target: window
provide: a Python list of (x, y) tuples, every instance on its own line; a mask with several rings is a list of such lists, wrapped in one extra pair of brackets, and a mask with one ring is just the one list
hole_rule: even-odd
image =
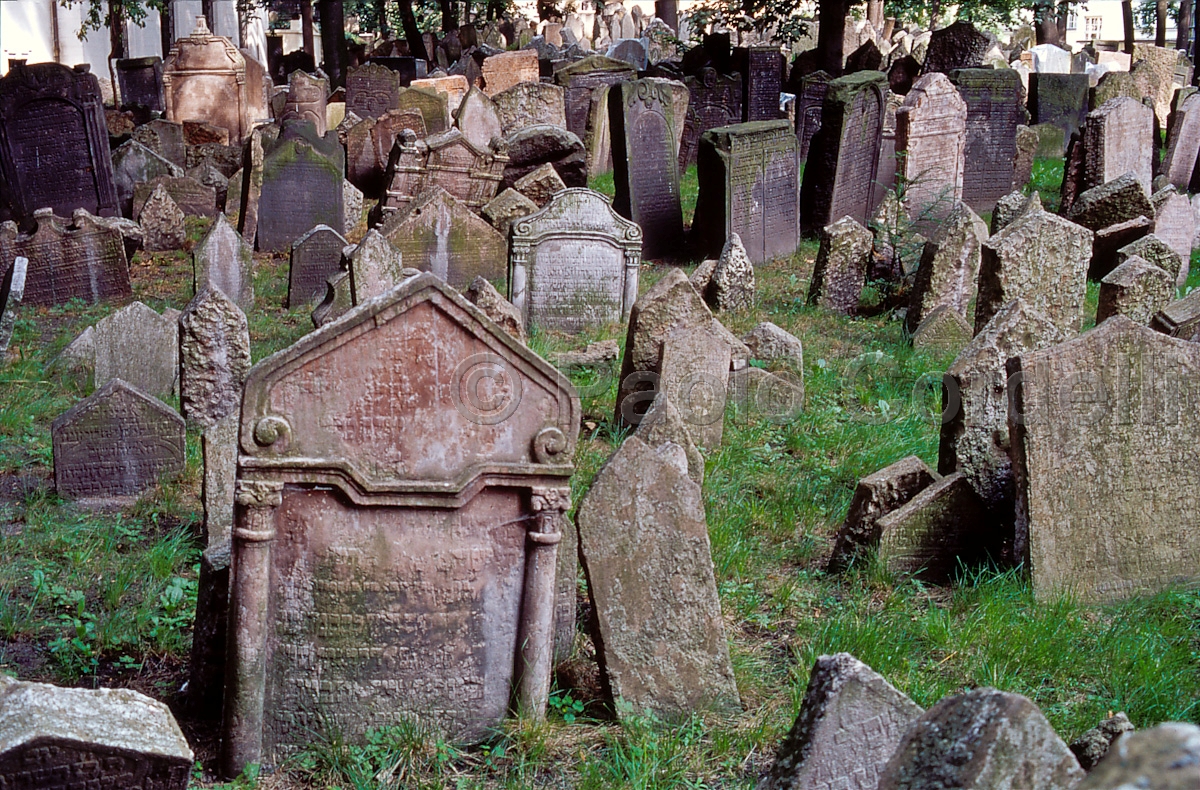
[(1085, 29), (1084, 33), (1086, 38), (1094, 40), (1099, 39), (1103, 20), (1102, 16), (1087, 16), (1085, 19)]
[(1077, 29), (1077, 14), (1073, 11), (1069, 11), (1066, 29), (1070, 31)]

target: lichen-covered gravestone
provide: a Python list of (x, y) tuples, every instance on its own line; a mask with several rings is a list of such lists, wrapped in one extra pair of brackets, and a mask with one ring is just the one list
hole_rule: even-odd
[(1136, 788), (1148, 790), (1189, 790), (1200, 785), (1200, 728), (1192, 724), (1168, 722), (1149, 729), (1124, 735), (1115, 743), (1106, 756), (1076, 788), (1080, 790), (1121, 790), (1125, 788)]
[(504, 238), (508, 239), (510, 226), (517, 220), (538, 211), (539, 206), (527, 197), (511, 187), (501, 192), (481, 209), (480, 213)]
[(143, 245), (145, 250), (152, 252), (177, 250), (182, 248), (186, 238), (184, 213), (173, 200), (163, 184), (158, 184), (139, 214), (139, 223), (142, 227), (144, 235)]
[(546, 124), (566, 128), (566, 120), (564, 100), (564, 89), (557, 85), (547, 84), (534, 81), (516, 84), (499, 93), (493, 93), (491, 97), (499, 114), (502, 126), (507, 136), (528, 126)]
[(284, 122), (277, 141), (269, 150), (265, 150), (262, 167), (256, 238), (257, 249), (261, 251), (287, 251), (294, 240), (318, 223), (340, 228), (344, 220), (344, 193), (345, 153), (333, 132), (320, 137), (310, 122), (297, 119)]
[(557, 547), (570, 499), (569, 480), (580, 418), (578, 397), (568, 379), (494, 325), (456, 292), (433, 275), (420, 274), (258, 364), (248, 376), (241, 414), (237, 525), (234, 530), (222, 771), (235, 776), (251, 763), (274, 764), (310, 744), (314, 733), (334, 727), (348, 738), (360, 738), (366, 730), (418, 720), (456, 742), (486, 738), (514, 706), (535, 718), (543, 717), (550, 683)]
[(636, 300), (642, 236), (639, 226), (617, 214), (604, 196), (583, 187), (560, 191), (543, 209), (514, 223), (509, 251), (509, 298), (522, 315), (524, 324), (574, 332), (590, 326), (599, 326), (626, 320)]
[(962, 200), (977, 212), (990, 212), (998, 200), (1008, 194), (1014, 186), (1023, 186), (1028, 179), (1017, 179), (1020, 183), (1014, 184), (1015, 163), (1018, 157), (1017, 139), (1018, 125), (1024, 122), (1024, 92), (1015, 69), (963, 69), (950, 72), (949, 76), (966, 105), (966, 141), (965, 145)]
[(962, 473), (955, 472), (936, 481), (912, 497), (909, 501), (880, 518), (875, 524), (880, 534), (879, 555), (881, 563), (892, 573), (907, 573), (935, 583), (949, 582), (962, 565), (973, 566), (989, 558), (999, 560), (1003, 545), (1002, 536), (993, 524), (980, 499)]
[(392, 289), (408, 276), (403, 265), (403, 257), (400, 251), (393, 245), (377, 229), (371, 229), (358, 245), (344, 252), (345, 266), (349, 274), (349, 286), (353, 305), (359, 305)]
[(961, 197), (963, 192), (967, 115), (966, 104), (948, 77), (939, 73), (928, 73), (919, 78), (896, 112), (896, 147), (898, 183), (904, 183), (904, 204), (910, 215), (919, 221), (941, 219)]
[(721, 446), (731, 363), (731, 347), (723, 341), (718, 322), (714, 320), (706, 324), (669, 331), (663, 342), (658, 385), (678, 407), (689, 432), (697, 445), (709, 450), (716, 450)]
[(933, 238), (924, 245), (905, 320), (905, 328), (913, 334), (927, 315), (939, 306), (946, 305), (965, 318), (969, 304), (974, 297), (981, 257), (982, 243), (988, 239), (987, 225), (962, 201), (956, 201), (945, 220), (939, 224)]
[(94, 328), (94, 386), (99, 387), (116, 377), (155, 397), (165, 398), (173, 393), (179, 374), (178, 331), (176, 316), (163, 316), (141, 302), (135, 302), (97, 322)]
[(847, 315), (852, 314), (857, 310), (862, 289), (865, 283), (866, 271), (874, 240), (871, 232), (848, 215), (821, 230), (820, 244), (808, 293), (808, 302)]
[(348, 242), (340, 233), (326, 225), (317, 225), (294, 242), (291, 250), (287, 306), (294, 309), (325, 295), (327, 280), (340, 269), (342, 253)]
[(1138, 256), (1132, 256), (1103, 278), (1101, 282), (1096, 319), (1096, 325), (1115, 315), (1123, 315), (1136, 323), (1144, 326), (1148, 325), (1153, 316), (1170, 303), (1175, 292), (1174, 280), (1168, 272)]
[(859, 553), (879, 545), (880, 532), (876, 524), (881, 517), (902, 506), (931, 484), (937, 477), (922, 460), (915, 456), (908, 456), (858, 481), (847, 516), (837, 535), (834, 549), (828, 564), (828, 570), (835, 573), (844, 570)]
[(245, 311), (252, 309), (254, 304), (253, 277), (253, 252), (223, 215), (219, 216), (193, 250), (193, 289), (197, 293), (209, 288), (221, 290)]
[(1110, 100), (1087, 116), (1083, 137), (1085, 157), (1083, 186), (1085, 190), (1108, 182), (1126, 173), (1133, 173), (1138, 182), (1149, 192), (1153, 176), (1154, 130), (1154, 111), (1135, 98), (1119, 97)]
[(655, 448), (631, 435), (601, 469), (578, 509), (580, 552), (595, 613), (597, 655), (619, 715), (631, 712), (672, 716), (710, 708), (739, 710), (740, 704), (721, 615), (700, 486), (689, 477), (685, 449), (669, 441)]
[(124, 301), (132, 295), (130, 277), (124, 242), (120, 230), (103, 224), (85, 212), (78, 212), (71, 222), (53, 215), (50, 209), (38, 209), (34, 215), (37, 228), (30, 234), (19, 233), (14, 222), (0, 223), (0, 260), (8, 261), (20, 256), (28, 259), (24, 303), (40, 306), (53, 306), (78, 298), (89, 304), (111, 301)]
[(1200, 345), (1168, 337), (1117, 315), (1078, 338), (1007, 362), (1012, 401), (1009, 418), (1017, 497), (1017, 557), (1028, 563), (1036, 598), (1049, 599), (1068, 589), (1082, 601), (1105, 601), (1182, 584), (1195, 584), (1200, 576), (1200, 536), (1191, 499), (1200, 475), (1192, 450), (1196, 442), (1196, 405), (1200, 400)]
[(507, 249), (504, 237), (450, 193), (440, 187), (433, 187), (388, 217), (378, 230), (401, 254), (406, 264), (433, 273), (456, 288), (465, 288), (477, 275), (492, 280), (502, 280), (505, 275)]
[(60, 496), (102, 506), (128, 504), (161, 481), (182, 474), (185, 465), (184, 420), (169, 407), (119, 379), (113, 379), (86, 399), (55, 419), (51, 428), (56, 488)]

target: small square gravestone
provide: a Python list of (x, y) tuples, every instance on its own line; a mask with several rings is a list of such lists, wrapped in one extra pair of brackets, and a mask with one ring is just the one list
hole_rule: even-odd
[(345, 168), (345, 153), (332, 132), (324, 137), (317, 136), (311, 123), (294, 120), (285, 122), (276, 143), (264, 153), (256, 239), (257, 249), (261, 251), (287, 250), (295, 239), (318, 223), (340, 228), (344, 219), (344, 201), (343, 184)]
[(517, 50), (515, 51), (493, 54), (484, 59), (482, 67), (483, 90), (491, 97), (516, 85), (523, 83), (539, 83), (539, 66), (536, 52), (529, 50)]
[(446, 190), (436, 186), (420, 195), (402, 210), (393, 214), (377, 229), (401, 254), (408, 265), (434, 274), (455, 288), (465, 288), (477, 275), (495, 281), (505, 278), (507, 255), (506, 241), (497, 231)]
[(340, 233), (326, 225), (317, 225), (294, 242), (291, 249), (287, 303), (288, 309), (296, 309), (325, 295), (327, 279), (337, 273), (341, 265), (342, 250), (347, 246), (347, 241)]
[(14, 222), (0, 224), (0, 261), (13, 261), (18, 255), (28, 259), (24, 303), (40, 306), (60, 305), (76, 297), (91, 305), (107, 301), (125, 301), (132, 295), (130, 277), (124, 242), (120, 231), (105, 224), (85, 212), (78, 212), (70, 222), (52, 214), (50, 208), (34, 212), (35, 229), (29, 234), (19, 233)]

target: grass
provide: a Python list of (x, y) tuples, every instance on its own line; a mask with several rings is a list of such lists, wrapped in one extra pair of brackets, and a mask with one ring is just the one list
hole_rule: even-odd
[[(1077, 736), (1111, 711), (1124, 710), (1139, 728), (1167, 720), (1200, 721), (1200, 593), (1172, 591), (1107, 606), (1084, 606), (1067, 598), (1038, 605), (1020, 572), (973, 568), (952, 587), (934, 587), (887, 574), (871, 557), (837, 578), (821, 570), (858, 479), (911, 453), (936, 464), (939, 393), (934, 386), (953, 357), (913, 351), (898, 323), (885, 315), (849, 320), (803, 304), (816, 247), (806, 241), (794, 257), (756, 269), (760, 299), (753, 313), (721, 317), (737, 335), (768, 319), (805, 341), (806, 409), (787, 423), (728, 413), (723, 448), (707, 457), (704, 492), (720, 598), (744, 712), (734, 715), (699, 714), (673, 722), (633, 716), (617, 725), (585, 686), (557, 686), (547, 723), (508, 720), (484, 744), (463, 748), (411, 724), (373, 731), (361, 742), (328, 731), (284, 770), (269, 777), (247, 777), (222, 787), (457, 788), (752, 788), (795, 716), (816, 655), (851, 651), (924, 707), (951, 693), (986, 684), (1033, 698), (1066, 740)], [(196, 436), (189, 432), (187, 474), (122, 512), (89, 512), (56, 498), (51, 487), (50, 421), (89, 392), (48, 364), (75, 334), (115, 308), (74, 305), (50, 309), (22, 309), (12, 352), (0, 370), (0, 658), (0, 670), (25, 678), (80, 685), (131, 686), (173, 703), (186, 672), (197, 575), (200, 471)], [(581, 393), (584, 423), (572, 488), (577, 502), (624, 435), (610, 424), (617, 386), (613, 370), (600, 368), (571, 373)], [(257, 303), (250, 319), (254, 360), (284, 347), (312, 329), (306, 310), (282, 310), (287, 264), (281, 256), (261, 255), (255, 279)], [(136, 295), (153, 306), (183, 308), (192, 295), (188, 255), (137, 255), (132, 267)], [(574, 336), (535, 331), (529, 344), (543, 355), (610, 337), (624, 343), (623, 327), (613, 325)], [(199, 740), (196, 786), (211, 787), (212, 749)], [(685, 206), (694, 206), (695, 168), (684, 179)], [(648, 265), (640, 278), (643, 292), (665, 271)], [(1051, 182), (1054, 175), (1038, 165), (1033, 182)], [(578, 662), (596, 672), (586, 648)], [(1094, 314), (1097, 289), (1092, 283), (1087, 299)], [(204, 228), (190, 228), (193, 244)]]

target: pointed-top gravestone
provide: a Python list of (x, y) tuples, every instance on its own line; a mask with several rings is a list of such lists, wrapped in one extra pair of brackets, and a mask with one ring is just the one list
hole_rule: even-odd
[(371, 229), (348, 256), (348, 265), (353, 303), (359, 305), (370, 299), (388, 292), (405, 279), (402, 253), (393, 245), (377, 229)]
[(197, 294), (207, 288), (214, 288), (220, 290), (233, 300), (245, 311), (252, 309), (254, 302), (253, 277), (253, 252), (222, 213), (193, 250), (194, 290)]
[(12, 338), (16, 319), (16, 311), (23, 299), (28, 266), (28, 259), (22, 256), (17, 256), (0, 281), (0, 352), (7, 351)]
[(948, 352), (957, 353), (972, 340), (972, 328), (963, 315), (948, 304), (943, 304), (936, 307), (928, 313), (918, 326), (912, 337), (913, 348), (944, 353)]
[(197, 294), (184, 310), (179, 319), (180, 402), (183, 416), (207, 428), (234, 411), (240, 406), (243, 382), (251, 364), (249, 335), (246, 316), (232, 300), (219, 289), (208, 288)]
[(53, 421), (51, 430), (56, 488), (60, 496), (102, 506), (128, 504), (163, 480), (175, 477), (183, 472), (185, 464), (185, 431), (183, 419), (170, 407), (119, 379), (114, 379)]
[(503, 137), (504, 133), (498, 112), (493, 101), (480, 89), (472, 87), (463, 99), (455, 115), (456, 125), (466, 138), (479, 149), (487, 149), (494, 138)]
[(185, 215), (171, 197), (164, 185), (159, 184), (143, 206), (139, 218), (143, 233), (143, 248), (148, 252), (171, 251), (181, 249), (185, 241)]
[(445, 189), (435, 186), (416, 197), (404, 207), (388, 217), (377, 229), (402, 255), (404, 260), (415, 268), (432, 272), (455, 288), (465, 288), (477, 275), (496, 282), (505, 277), (506, 241), (498, 232)]
[(749, 311), (753, 309), (755, 298), (755, 281), (754, 268), (740, 237), (735, 232), (727, 240), (707, 285), (704, 294), (706, 301), (714, 311), (723, 312)]
[(974, 297), (981, 257), (982, 243), (988, 239), (987, 226), (963, 201), (956, 201), (944, 221), (940, 223), (933, 238), (924, 245), (905, 320), (906, 329), (913, 333), (928, 314), (941, 305), (947, 305), (965, 318), (969, 304)]
[(1096, 319), (1097, 325), (1115, 315), (1124, 315), (1137, 324), (1148, 325), (1153, 316), (1170, 303), (1175, 293), (1174, 278), (1162, 268), (1135, 255), (1130, 257), (1102, 279), (1100, 289)]
[(141, 302), (134, 302), (99, 321), (94, 328), (94, 385), (99, 388), (112, 379), (118, 378), (155, 397), (166, 398), (173, 392), (178, 376), (179, 363), (178, 350), (178, 327), (175, 318), (161, 315)]
[(1200, 93), (1192, 93), (1173, 111), (1173, 122), (1168, 130), (1167, 146), (1164, 153), (1160, 171), (1168, 181), (1182, 191), (1188, 191), (1200, 151)]
[(347, 245), (346, 239), (337, 231), (325, 225), (317, 225), (294, 242), (291, 250), (287, 304), (290, 309), (294, 309), (325, 295), (327, 279), (340, 270), (342, 251)]
[(850, 216), (846, 216), (822, 229), (820, 245), (808, 293), (808, 302), (847, 315), (856, 312), (865, 281), (868, 259), (874, 246), (872, 233)]

